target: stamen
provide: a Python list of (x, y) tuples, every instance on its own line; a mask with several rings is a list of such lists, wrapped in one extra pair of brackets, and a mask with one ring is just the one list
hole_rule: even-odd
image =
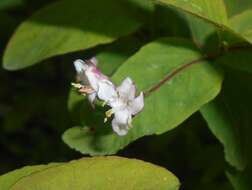
[(79, 90), (80, 93), (90, 94), (94, 92), (94, 90), (90, 87), (86, 86), (82, 86)]
[(104, 124), (105, 123), (109, 120), (107, 119), (110, 118), (113, 114), (113, 110), (111, 109), (105, 112)]
[(83, 87), (84, 86), (79, 83), (71, 83), (71, 85), (75, 88), (79, 89)]

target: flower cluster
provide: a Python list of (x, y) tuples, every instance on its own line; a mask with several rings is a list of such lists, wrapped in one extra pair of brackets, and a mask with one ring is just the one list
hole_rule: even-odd
[(111, 82), (107, 76), (101, 73), (97, 66), (97, 61), (95, 57), (84, 61), (79, 59), (74, 62), (74, 65), (76, 70), (79, 83), (72, 83), (73, 86), (78, 89), (80, 93), (87, 96), (87, 97), (93, 107), (97, 98), (105, 103), (103, 104), (112, 107), (106, 113), (106, 117), (104, 121), (106, 122), (108, 118), (114, 115), (112, 122), (112, 128), (117, 134), (121, 136), (126, 135), (128, 131), (132, 126), (132, 117), (136, 115), (143, 109), (144, 105), (144, 96), (142, 92), (136, 98), (136, 87), (133, 81), (129, 77), (125, 78), (119, 87), (115, 86), (113, 82)]

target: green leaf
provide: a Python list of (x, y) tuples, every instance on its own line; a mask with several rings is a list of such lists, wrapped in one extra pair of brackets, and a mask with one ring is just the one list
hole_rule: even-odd
[(251, 126), (252, 124), (251, 111), (252, 103), (251, 98), (252, 94), (252, 90), (251, 86), (252, 78), (250, 73), (236, 71), (226, 68), (226, 73), (221, 94), (220, 95), (221, 99), (216, 102), (212, 103), (203, 109), (203, 114), (209, 125), (209, 127), (219, 140), (223, 143), (225, 151), (227, 161), (233, 166), (240, 170), (248, 169), (246, 168), (251, 165), (252, 155), (252, 151), (251, 146), (252, 140), (251, 136), (252, 132)]
[[(164, 83), (162, 87), (145, 98), (145, 106), (143, 112), (133, 119), (133, 127), (126, 136), (120, 137), (113, 133), (111, 127), (103, 124), (104, 112), (100, 112), (96, 110), (87, 114), (83, 115), (82, 119), (87, 127), (75, 127), (68, 130), (63, 134), (63, 139), (66, 144), (75, 149), (85, 154), (98, 155), (111, 154), (115, 153), (133, 141), (143, 136), (155, 134), (160, 134), (175, 128), (203, 105), (215, 97), (220, 91), (222, 79), (222, 74), (213, 66), (209, 62), (201, 60), (202, 55), (191, 42), (178, 38), (172, 39), (168, 38), (156, 41), (146, 45), (138, 52), (126, 61), (118, 70), (115, 74), (112, 79), (118, 83), (122, 81), (125, 77), (129, 76), (135, 81), (138, 88), (145, 91), (165, 78), (174, 75), (170, 80)], [(95, 114), (100, 116), (94, 121), (90, 121), (90, 114)], [(193, 60), (196, 64), (191, 64)]]
[(252, 168), (250, 167), (251, 168), (244, 170), (246, 171), (240, 172), (241, 171), (228, 170), (226, 173), (227, 176), (233, 186), (235, 190), (251, 190), (252, 188), (251, 175), (252, 177)]
[(228, 52), (223, 55), (223, 56), (218, 59), (217, 60), (218, 64), (222, 64), (231, 68), (236, 69), (238, 70), (247, 72), (252, 73), (252, 66), (251, 61), (252, 63), (252, 57), (251, 50), (241, 49), (242, 50), (232, 51)]
[(201, 108), (201, 112), (203, 116), (207, 122), (209, 127), (212, 132), (220, 141), (223, 144), (225, 152), (225, 157), (228, 162), (233, 166), (240, 170), (244, 169), (246, 165), (245, 159), (242, 150), (242, 146), (240, 137), (237, 132), (239, 131), (236, 129), (234, 121), (232, 119), (232, 113), (229, 112), (228, 108), (223, 100), (225, 98), (221, 97), (219, 97), (214, 100)]
[[(222, 35), (223, 31), (227, 32), (224, 35), (219, 37), (223, 37), (222, 41), (232, 43), (236, 43), (242, 41), (246, 41), (251, 42), (251, 38), (250, 34), (247, 34), (248, 30), (245, 34), (238, 30), (236, 25), (240, 25), (239, 21), (238, 23), (234, 25), (232, 19), (231, 20), (231, 24), (230, 24), (228, 19), (227, 12), (225, 4), (223, 0), (213, 0), (209, 1), (205, 0), (156, 0), (156, 1), (165, 5), (172, 6), (185, 12), (200, 18), (207, 22), (219, 27), (219, 35)], [(212, 31), (211, 30), (208, 26), (207, 28), (203, 26), (200, 30), (204, 31), (201, 35), (204, 39), (205, 37), (204, 33), (208, 33)], [(242, 18), (241, 20), (247, 20), (243, 18)], [(243, 23), (248, 21), (241, 21)], [(191, 21), (189, 19), (189, 25)], [(252, 23), (248, 23), (249, 26)], [(200, 28), (200, 26), (196, 27)]]
[(227, 8), (228, 15), (231, 16), (235, 15), (236, 14), (240, 13), (245, 10), (252, 8), (252, 1), (250, 0), (224, 0), (225, 4)]
[(214, 24), (219, 26), (226, 25), (228, 22), (226, 8), (224, 3), (223, 0), (210, 0), (212, 1), (204, 0), (157, 0), (156, 1), (166, 5), (172, 6), (177, 8), (194, 15)]
[(230, 26), (234, 31), (240, 35), (249, 42), (252, 43), (252, 21), (251, 23), (252, 17), (252, 10), (248, 10), (246, 11), (245, 11), (232, 17), (230, 20)]
[(103, 190), (136, 190), (134, 189), (143, 190), (149, 189), (168, 190), (178, 190), (179, 186), (179, 181), (173, 174), (165, 169), (155, 165), (138, 160), (118, 157), (99, 157), (95, 158), (86, 158), (69, 162), (53, 167), (39, 171), (23, 178), (16, 182), (13, 186), (8, 189), (3, 190), (33, 190), (37, 189), (52, 190), (67, 190), (71, 189), (78, 190), (88, 189)]
[(189, 37), (189, 32), (190, 32), (186, 22), (181, 13), (177, 10), (173, 8), (165, 6), (162, 6), (157, 4), (155, 7), (155, 11), (153, 15), (152, 13), (152, 18), (151, 22), (150, 29), (152, 36), (157, 37), (164, 36), (168, 36), (185, 37), (185, 38)]
[(149, 14), (152, 8), (150, 2), (143, 3), (143, 0), (111, 0), (105, 1), (95, 0), (91, 1), (73, 0), (75, 1), (62, 0), (48, 6), (40, 10), (27, 20), (23, 22), (12, 37), (8, 45), (3, 58), (4, 66), (7, 70), (16, 70), (30, 66), (43, 60), (50, 57), (93, 47), (102, 44), (108, 43), (113, 41), (119, 37), (127, 35), (138, 29), (141, 25), (142, 18)]
[(23, 0), (1, 0), (0, 3), (0, 10), (4, 10), (15, 6), (21, 5), (23, 2)]
[(219, 46), (219, 37), (216, 32), (216, 27), (213, 25), (209, 23), (208, 23), (201, 19), (192, 15), (186, 14), (188, 15), (185, 15), (186, 18), (191, 31), (192, 38), (196, 45), (200, 48), (201, 48), (207, 52), (215, 52), (217, 47)]
[(15, 184), (20, 180), (25, 177), (49, 168), (55, 166), (59, 165), (54, 163), (55, 164), (43, 165), (31, 166), (27, 166), (22, 168), (8, 173), (4, 175), (0, 176), (0, 184), (1, 190), (10, 190), (13, 185)]

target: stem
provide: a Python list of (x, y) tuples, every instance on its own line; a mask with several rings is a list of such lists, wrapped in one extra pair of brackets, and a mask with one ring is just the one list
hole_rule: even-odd
[(203, 60), (208, 59), (213, 59), (218, 57), (222, 55), (222, 52), (217, 52), (219, 53), (208, 54), (198, 59), (192, 61), (179, 67), (170, 73), (164, 78), (161, 80), (156, 84), (149, 89), (144, 92), (144, 96), (146, 97), (157, 90), (163, 85), (170, 80), (175, 76), (189, 67), (195, 64), (201, 63)]

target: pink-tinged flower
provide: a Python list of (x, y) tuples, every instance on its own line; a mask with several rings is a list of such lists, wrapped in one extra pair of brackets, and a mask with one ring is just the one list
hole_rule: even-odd
[(107, 76), (103, 75), (97, 67), (97, 61), (94, 57), (90, 59), (85, 61), (79, 59), (74, 62), (74, 65), (79, 79), (81, 83), (79, 84), (74, 84), (72, 85), (79, 89), (79, 91), (84, 94), (87, 94), (88, 96), (89, 101), (93, 104), (97, 97), (101, 100), (102, 100), (106, 102), (113, 96), (115, 91), (115, 87), (113, 83), (109, 80)]
[(143, 109), (144, 105), (144, 96), (142, 92), (141, 92), (139, 96), (135, 97), (136, 91), (136, 87), (132, 80), (128, 77), (124, 79), (120, 86), (116, 88), (117, 96), (113, 96), (108, 103), (108, 104), (112, 109), (107, 112), (107, 117), (110, 117), (114, 113), (114, 117), (112, 121), (112, 127), (115, 132), (120, 136), (127, 135), (128, 131), (132, 126), (132, 116), (136, 115)]

